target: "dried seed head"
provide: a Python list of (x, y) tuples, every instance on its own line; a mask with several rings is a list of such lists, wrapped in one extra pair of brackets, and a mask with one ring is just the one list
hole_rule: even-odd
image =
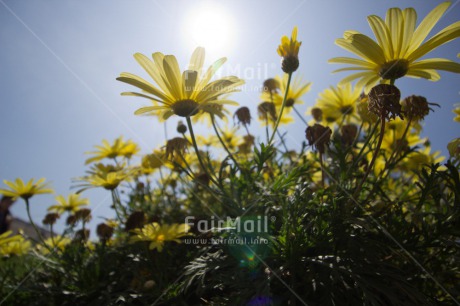
[(167, 141), (166, 148), (166, 152), (165, 156), (168, 160), (170, 157), (174, 157), (174, 154), (180, 155), (184, 154), (189, 144), (188, 140), (180, 137), (176, 137)]
[(91, 210), (87, 208), (82, 208), (75, 213), (75, 217), (77, 221), (88, 222), (90, 221), (92, 217), (91, 216)]
[(332, 133), (331, 129), (329, 127), (325, 127), (319, 124), (316, 124), (312, 126), (308, 126), (306, 130), (306, 138), (309, 142), (309, 146), (314, 146), (317, 150), (318, 152), (323, 153), (324, 153), (326, 148), (329, 144)]
[(57, 213), (48, 213), (44, 218), (42, 222), (45, 225), (54, 225), (56, 222), (58, 218), (59, 220), (60, 215)]
[(341, 134), (343, 143), (347, 146), (350, 146), (354, 141), (357, 135), (358, 129), (356, 125), (352, 124), (346, 124), (341, 127)]
[(90, 230), (86, 229), (82, 229), (75, 232), (74, 240), (77, 241), (84, 242), (88, 241), (88, 240), (90, 236)]
[(369, 111), (377, 115), (382, 118), (393, 119), (397, 116), (403, 119), (402, 114), (401, 106), (399, 102), (400, 98), (400, 91), (396, 86), (387, 84), (380, 84), (373, 87), (369, 93)]
[(186, 100), (182, 100), (178, 101), (171, 105), (171, 107), (174, 113), (179, 116), (184, 117), (189, 117), (193, 116), (197, 114), (199, 109), (199, 105), (196, 101), (189, 99), (184, 99)]
[(146, 217), (143, 211), (136, 211), (132, 213), (131, 213), (128, 218), (125, 224), (125, 231), (129, 232), (130, 231), (137, 228), (141, 228), (145, 223), (146, 221)]
[(263, 102), (258, 105), (258, 110), (259, 118), (262, 120), (266, 120), (270, 119), (274, 121), (276, 121), (277, 117), (275, 104), (271, 102)]
[(183, 134), (185, 134), (187, 131), (187, 126), (181, 121), (179, 121), (176, 129), (178, 133)]
[(238, 119), (238, 123), (240, 123), (244, 125), (245, 126), (250, 125), (251, 119), (250, 111), (249, 108), (245, 107), (242, 107), (235, 111), (235, 112), (233, 117)]
[(279, 82), (276, 79), (270, 78), (266, 80), (265, 80), (263, 84), (263, 90), (264, 92), (275, 93), (279, 90), (280, 86)]
[(323, 113), (321, 109), (316, 107), (311, 110), (311, 114), (315, 121), (319, 122), (322, 121), (322, 117)]
[(287, 56), (282, 58), (281, 69), (286, 73), (290, 73), (294, 72), (298, 69), (299, 65), (299, 60), (297, 56), (293, 55), (289, 55)]
[(109, 240), (112, 236), (114, 232), (114, 228), (104, 223), (100, 223), (97, 227), (96, 232), (101, 241), (105, 241)]
[(425, 116), (429, 114), (430, 108), (429, 106), (430, 104), (425, 97), (412, 95), (413, 96), (406, 97), (401, 103), (405, 116), (410, 119), (419, 121), (424, 119)]
[(74, 216), (76, 215), (69, 215), (66, 221), (66, 224), (70, 226), (75, 226), (75, 225), (77, 222), (78, 221), (76, 217)]

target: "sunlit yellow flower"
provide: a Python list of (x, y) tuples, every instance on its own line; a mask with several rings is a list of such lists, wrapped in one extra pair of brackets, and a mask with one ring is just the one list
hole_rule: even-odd
[(453, 113), (457, 116), (453, 119), (455, 120), (453, 121), (460, 122), (460, 104), (455, 105), (457, 106), (453, 111)]
[(11, 197), (16, 198), (20, 197), (26, 200), (37, 194), (45, 194), (51, 193), (55, 192), (49, 187), (48, 183), (46, 183), (44, 178), (39, 179), (38, 181), (34, 182), (34, 179), (30, 179), (25, 185), (21, 178), (18, 178), (13, 182), (6, 180), (3, 181), (5, 185), (6, 185), (11, 189), (0, 189), (0, 194)]
[[(258, 118), (262, 126), (266, 126), (268, 124), (274, 127), (276, 123), (277, 117), (280, 112), (280, 110), (281, 106), (276, 106), (276, 104), (271, 102), (262, 102), (258, 107)], [(287, 113), (284, 113), (280, 120), (279, 125), (285, 125), (290, 123), (294, 121), (293, 116)]]
[(142, 159), (141, 164), (141, 169), (144, 174), (148, 174), (152, 173), (155, 169), (157, 169), (161, 167), (165, 164), (166, 160), (165, 153), (160, 150), (154, 150), (154, 152), (150, 154), (145, 155)]
[(55, 198), (55, 199), (58, 203), (49, 207), (47, 211), (53, 211), (57, 213), (61, 213), (68, 212), (70, 213), (75, 212), (81, 208), (81, 207), (89, 204), (89, 200), (86, 198), (82, 198), (81, 199), (80, 194), (77, 194), (73, 193), (68, 195), (67, 200), (64, 196), (60, 195)]
[(345, 83), (356, 79), (360, 79), (357, 85), (361, 87), (365, 86), (367, 91), (381, 79), (386, 80), (397, 79), (406, 75), (411, 77), (422, 78), (436, 81), (441, 78), (436, 70), (442, 70), (460, 73), (460, 64), (447, 59), (435, 58), (416, 61), (436, 48), (460, 36), (460, 22), (455, 23), (443, 29), (435, 35), (425, 41), (431, 30), (450, 6), (450, 2), (444, 2), (432, 10), (421, 22), (416, 29), (417, 14), (413, 8), (407, 8), (403, 10), (396, 8), (388, 9), (385, 21), (374, 15), (368, 16), (368, 22), (378, 42), (376, 42), (367, 36), (356, 31), (345, 31), (344, 38), (336, 39), (336, 44), (348, 51), (353, 53), (361, 58), (339, 57), (331, 59), (330, 63), (350, 64), (352, 66), (336, 70), (335, 72), (354, 70), (360, 71), (345, 78), (341, 81)]
[(37, 249), (44, 255), (49, 254), (50, 250), (50, 249), (57, 253), (61, 253), (65, 250), (66, 246), (70, 244), (72, 241), (70, 238), (61, 236), (60, 235), (56, 235), (56, 236), (48, 238), (44, 241), (44, 244), (48, 247), (45, 247), (41, 245), (37, 245)]
[(1, 246), (11, 242), (20, 240), (21, 236), (20, 235), (16, 235), (12, 236), (11, 237), (12, 231), (8, 231), (0, 235), (0, 247), (3, 247)]
[(347, 83), (343, 85), (335, 87), (332, 86), (320, 93), (315, 106), (322, 110), (322, 117), (327, 126), (333, 122), (336, 123), (340, 123), (344, 122), (349, 123), (358, 121), (357, 104), (360, 100), (362, 89), (361, 87), (352, 87), (351, 83)]
[(78, 193), (89, 188), (98, 187), (102, 187), (108, 190), (113, 190), (118, 187), (119, 184), (124, 181), (130, 180), (131, 176), (134, 172), (130, 169), (126, 169), (121, 166), (116, 166), (100, 164), (95, 164), (88, 173), (89, 175), (76, 179), (84, 183), (81, 184), (77, 187), (84, 187), (77, 192)]
[[(228, 149), (232, 150), (236, 149), (241, 142), (242, 141), (242, 137), (237, 134), (237, 128), (233, 128), (229, 129), (226, 125), (224, 129), (220, 130), (220, 135), (223, 141), (228, 148)], [(214, 144), (215, 142), (219, 148), (221, 145), (219, 140), (217, 136), (213, 135), (212, 137), (216, 137), (215, 138)]]
[(210, 147), (214, 147), (218, 146), (220, 142), (219, 141), (214, 135), (203, 136), (201, 135), (197, 135), (196, 138), (197, 144), (200, 146)]
[(407, 171), (419, 172), (424, 166), (428, 166), (432, 164), (442, 162), (445, 158), (441, 155), (440, 150), (430, 154), (430, 147), (425, 147), (422, 151), (418, 151), (412, 152), (398, 165), (402, 170)]
[(98, 150), (90, 152), (86, 152), (86, 154), (90, 154), (94, 155), (94, 156), (86, 160), (85, 164), (87, 164), (107, 158), (114, 159), (117, 157), (125, 157), (129, 159), (134, 155), (140, 151), (138, 145), (130, 140), (124, 141), (122, 135), (111, 144), (106, 140), (102, 140), (102, 146), (98, 145), (94, 147)]
[(31, 246), (30, 241), (24, 239), (22, 236), (19, 235), (9, 236), (13, 233), (10, 231), (8, 231), (0, 236), (0, 256), (7, 256), (16, 255), (18, 256), (26, 254), (29, 250)]
[(146, 241), (151, 242), (149, 246), (149, 250), (156, 249), (160, 252), (162, 251), (165, 242), (169, 241), (173, 241), (179, 243), (181, 242), (179, 238), (186, 236), (190, 228), (190, 226), (186, 224), (166, 224), (160, 225), (159, 223), (153, 222), (154, 223), (147, 224), (141, 229), (135, 229), (131, 232), (135, 235), (131, 237), (131, 242)]
[[(287, 110), (291, 110), (292, 107), (297, 104), (302, 104), (304, 103), (301, 99), (302, 96), (310, 90), (312, 82), (305, 82), (299, 77), (295, 77), (291, 82), (288, 93), (286, 99), (286, 106)], [(286, 92), (287, 84), (288, 80), (288, 76), (286, 73), (283, 77), (277, 76), (274, 78), (279, 85), (279, 91), (274, 93), (269, 91), (264, 91), (261, 96), (261, 101), (270, 101), (273, 97), (273, 101), (277, 106), (281, 106)]]
[(302, 42), (297, 41), (297, 31), (299, 30), (295, 26), (292, 32), (291, 38), (284, 36), (281, 39), (281, 43), (277, 50), (278, 54), (283, 58), (282, 63), (282, 70), (287, 73), (291, 73), (297, 70), (299, 66), (298, 54)]
[(384, 136), (382, 142), (381, 149), (389, 152), (393, 152), (395, 150), (405, 150), (406, 148), (413, 147), (420, 144), (426, 140), (420, 138), (417, 128), (411, 126), (406, 134), (405, 139), (402, 139), (407, 126), (407, 122), (403, 120), (398, 117), (394, 120), (387, 122)]
[(457, 138), (448, 143), (447, 148), (451, 157), (455, 158), (459, 158), (460, 156), (460, 138)]
[(149, 114), (160, 115), (163, 119), (167, 119), (174, 114), (183, 117), (187, 117), (195, 115), (201, 110), (214, 111), (209, 105), (222, 105), (229, 104), (238, 105), (233, 101), (225, 99), (218, 99), (223, 95), (232, 92), (238, 91), (237, 87), (245, 83), (244, 81), (234, 76), (224, 77), (211, 82), (211, 79), (215, 73), (225, 62), (227, 58), (222, 58), (217, 61), (208, 69), (206, 73), (202, 74), (202, 70), (205, 57), (205, 52), (203, 48), (199, 47), (193, 53), (188, 69), (181, 73), (176, 57), (172, 55), (167, 55), (157, 52), (152, 55), (153, 61), (144, 55), (137, 53), (133, 56), (142, 67), (156, 83), (158, 87), (138, 76), (130, 73), (121, 73), (117, 80), (127, 83), (141, 89), (144, 93), (130, 92), (126, 92), (121, 94), (142, 97), (162, 104), (144, 107), (137, 110), (134, 114)]

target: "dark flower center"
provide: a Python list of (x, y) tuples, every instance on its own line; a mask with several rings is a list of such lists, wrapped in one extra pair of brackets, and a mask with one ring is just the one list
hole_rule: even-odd
[(190, 117), (197, 114), (199, 109), (199, 104), (193, 100), (189, 99), (185, 99), (187, 100), (181, 100), (174, 103), (171, 107), (175, 114), (182, 117)]
[(381, 66), (379, 72), (379, 76), (383, 79), (394, 80), (403, 77), (408, 71), (409, 62), (407, 60), (403, 59), (396, 59), (398, 60), (393, 60), (385, 63)]

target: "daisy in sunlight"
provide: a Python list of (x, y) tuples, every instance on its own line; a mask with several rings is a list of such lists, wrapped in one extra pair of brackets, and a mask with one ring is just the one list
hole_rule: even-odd
[(134, 56), (137, 61), (155, 82), (157, 86), (136, 75), (129, 73), (121, 73), (117, 80), (130, 84), (142, 90), (142, 93), (134, 92), (125, 92), (121, 94), (146, 98), (153, 101), (154, 105), (140, 108), (134, 113), (138, 115), (143, 114), (150, 114), (157, 115), (165, 120), (174, 115), (182, 117), (190, 117), (200, 113), (200, 110), (212, 111), (214, 109), (209, 105), (239, 105), (235, 102), (227, 99), (219, 99), (222, 95), (237, 91), (244, 81), (234, 76), (228, 76), (212, 81), (211, 80), (215, 73), (225, 62), (227, 58), (221, 58), (211, 65), (205, 73), (202, 73), (203, 66), (205, 58), (205, 52), (204, 48), (198, 47), (193, 53), (188, 69), (181, 73), (176, 57), (172, 55), (167, 55), (157, 52), (152, 55), (152, 60), (140, 53), (136, 53)]
[(331, 86), (319, 94), (315, 107), (322, 111), (322, 118), (325, 122), (324, 123), (329, 126), (334, 123), (340, 124), (344, 122), (348, 123), (353, 122), (357, 122), (358, 118), (356, 107), (357, 109), (357, 104), (360, 99), (362, 88), (357, 86), (353, 88), (350, 82), (344, 85), (335, 87)]
[(435, 82), (441, 78), (436, 70), (441, 70), (460, 73), (460, 64), (447, 59), (435, 58), (418, 60), (422, 57), (438, 47), (460, 36), (460, 22), (456, 22), (446, 27), (430, 38), (426, 40), (432, 29), (451, 5), (448, 1), (436, 6), (416, 27), (417, 16), (416, 11), (412, 8), (401, 9), (397, 8), (388, 9), (385, 20), (375, 15), (368, 16), (368, 22), (378, 42), (357, 31), (346, 31), (343, 38), (336, 39), (336, 44), (346, 50), (362, 58), (338, 57), (329, 60), (330, 63), (349, 64), (350, 67), (342, 68), (334, 71), (361, 71), (352, 74), (342, 80), (343, 84), (358, 79), (358, 87), (365, 86), (367, 91), (380, 80), (388, 83), (404, 76), (427, 79)]

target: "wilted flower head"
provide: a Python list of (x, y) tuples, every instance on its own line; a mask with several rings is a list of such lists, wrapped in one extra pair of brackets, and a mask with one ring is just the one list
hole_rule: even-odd
[(410, 119), (419, 121), (424, 119), (424, 117), (428, 115), (431, 109), (429, 105), (436, 105), (433, 103), (429, 103), (424, 96), (420, 96), (413, 95), (405, 98), (401, 103), (402, 107), (405, 117)]
[(114, 228), (110, 226), (105, 223), (100, 223), (97, 227), (96, 232), (101, 241), (105, 241), (109, 240), (112, 236), (114, 232)]
[(188, 140), (180, 137), (176, 137), (167, 141), (167, 143), (165, 147), (166, 149), (165, 157), (168, 159), (175, 156), (174, 155), (174, 154), (179, 155), (179, 156), (184, 154), (189, 144)]
[(326, 148), (329, 144), (332, 133), (331, 129), (329, 127), (325, 127), (320, 124), (315, 124), (312, 126), (308, 126), (306, 130), (306, 138), (309, 142), (309, 146), (314, 146), (320, 153), (324, 153)]
[(273, 94), (277, 92), (278, 91), (280, 87), (280, 84), (276, 79), (272, 78), (268, 78), (270, 79), (266, 79), (263, 84), (263, 91), (266, 92)]
[(250, 125), (251, 119), (250, 111), (249, 108), (245, 107), (240, 107), (242, 108), (237, 109), (234, 114), (234, 119), (235, 117), (238, 119), (238, 123), (240, 123), (244, 125), (245, 126)]
[(314, 120), (318, 122), (322, 121), (322, 117), (323, 113), (321, 109), (316, 107), (315, 107), (311, 109), (311, 114)]
[(276, 111), (276, 107), (274, 103), (270, 102), (263, 102), (258, 105), (258, 114), (260, 119), (262, 120), (266, 120), (270, 119), (271, 120), (276, 121), (277, 117)]
[(80, 221), (85, 222), (85, 223), (90, 221), (92, 217), (91, 216), (91, 210), (86, 208), (83, 208), (75, 212), (75, 217), (77, 221)]
[(357, 135), (358, 129), (356, 125), (352, 124), (346, 124), (341, 127), (341, 132), (342, 140), (345, 145), (350, 146), (354, 141)]
[(42, 222), (45, 225), (54, 225), (56, 222), (58, 218), (59, 220), (60, 215), (57, 213), (48, 213), (44, 218)]
[(387, 84), (379, 84), (372, 88), (368, 95), (369, 101), (369, 106), (368, 104), (369, 111), (375, 114), (383, 119), (384, 118), (388, 119), (393, 119), (398, 116), (402, 118), (402, 111), (400, 103), (400, 91), (396, 86)]

